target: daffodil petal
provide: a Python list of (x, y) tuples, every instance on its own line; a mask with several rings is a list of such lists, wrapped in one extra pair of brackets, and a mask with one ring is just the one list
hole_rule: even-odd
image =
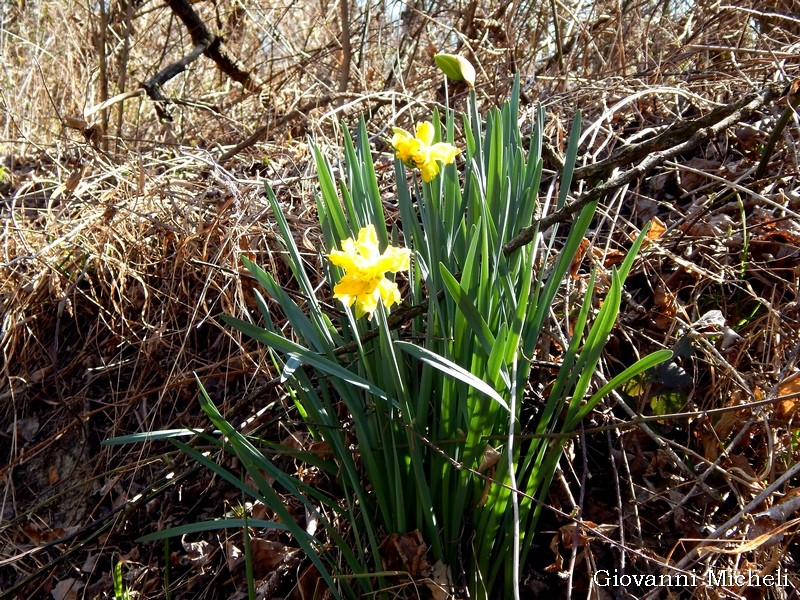
[(346, 271), (349, 271), (358, 269), (358, 265), (356, 263), (356, 258), (353, 253), (344, 252), (344, 251), (333, 250), (329, 255), (329, 259), (333, 264), (342, 268)]
[(408, 270), (410, 266), (410, 250), (389, 246), (379, 260), (376, 266), (381, 273), (389, 272), (396, 273), (400, 271)]
[(445, 164), (449, 164), (454, 161), (455, 157), (460, 153), (460, 149), (448, 143), (440, 142), (430, 147), (429, 152), (429, 156), (433, 159), (438, 160)]
[[(371, 318), (377, 307), (377, 302), (381, 302), (388, 308), (402, 300), (396, 284), (385, 277), (386, 272), (396, 272), (410, 268), (410, 250), (389, 245), (381, 255), (378, 243), (377, 234), (374, 226), (370, 224), (359, 231), (356, 240), (349, 238), (341, 242), (342, 250), (334, 250), (328, 255), (331, 263), (345, 269), (345, 274), (334, 287), (334, 297), (347, 306), (354, 305), (357, 319), (366, 314)], [(436, 163), (430, 162), (437, 168)]]
[(430, 122), (426, 121), (417, 125), (416, 130), (416, 138), (425, 146), (430, 146), (433, 142), (435, 130), (433, 124)]
[(373, 263), (380, 255), (376, 231), (374, 225), (370, 224), (360, 230), (356, 246), (361, 256), (365, 259), (367, 263)]
[(380, 280), (372, 279), (368, 279), (354, 275), (349, 274), (344, 276), (334, 288), (334, 297), (340, 299), (344, 296), (350, 296), (357, 297), (366, 294), (372, 293), (377, 286)]
[(407, 163), (413, 159), (414, 154), (420, 150), (420, 142), (404, 129), (393, 127), (394, 135), (391, 142), (396, 152), (396, 156), (402, 161)]
[(356, 301), (356, 318), (359, 318), (365, 314), (368, 314), (370, 318), (377, 308), (378, 299), (380, 296), (374, 293), (366, 294), (358, 297)]
[(413, 138), (413, 137), (409, 132), (404, 129), (397, 127), (392, 127), (392, 130), (395, 136), (398, 136), (408, 138)]
[(394, 304), (398, 304), (401, 302), (402, 298), (400, 294), (396, 283), (390, 281), (384, 278), (384, 279), (380, 281), (377, 287), (380, 297), (385, 307), (389, 308)]

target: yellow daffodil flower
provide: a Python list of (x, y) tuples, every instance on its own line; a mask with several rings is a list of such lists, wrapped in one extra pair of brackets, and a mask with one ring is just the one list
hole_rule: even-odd
[(434, 128), (432, 122), (424, 122), (417, 125), (414, 137), (406, 130), (393, 126), (394, 135), (391, 142), (396, 152), (396, 156), (408, 166), (419, 168), (423, 181), (428, 182), (432, 181), (440, 171), (439, 163), (448, 164), (452, 163), (460, 150), (453, 145), (442, 142), (433, 144), (434, 134)]
[(396, 284), (385, 277), (386, 271), (394, 273), (409, 269), (411, 250), (390, 246), (381, 254), (379, 250), (375, 227), (371, 224), (359, 230), (357, 241), (349, 238), (341, 242), (342, 250), (333, 250), (329, 255), (330, 261), (345, 270), (345, 275), (334, 288), (334, 297), (340, 300), (347, 306), (355, 305), (356, 319), (366, 314), (370, 320), (380, 300), (387, 309), (402, 299)]

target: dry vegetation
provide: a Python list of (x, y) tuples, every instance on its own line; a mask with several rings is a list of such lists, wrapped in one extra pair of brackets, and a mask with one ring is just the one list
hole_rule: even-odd
[[(196, 44), (170, 6), (148, 0), (77, 3), (72, 0), (5, 0), (0, 8), (0, 155), (0, 316), (0, 598), (113, 597), (112, 566), (122, 560), (126, 586), (143, 598), (165, 598), (164, 546), (133, 541), (147, 531), (221, 516), (241, 504), (241, 497), (162, 442), (129, 446), (100, 446), (103, 439), (135, 432), (208, 425), (196, 401), (196, 372), (223, 411), (275, 441), (300, 431), (260, 348), (243, 341), (217, 318), (251, 309), (251, 281), (241, 272), (238, 257), (247, 253), (291, 285), (279, 257), (262, 185), (266, 179), (277, 192), (314, 269), (317, 258), (313, 176), (306, 139), (313, 138), (337, 159), (341, 123), (365, 115), (380, 165), (390, 165), (385, 140), (387, 126), (426, 116), (445, 97), (430, 55), (439, 50), (464, 53), (477, 67), (480, 102), (489, 108), (507, 97), (513, 72), (521, 73), (524, 107), (540, 101), (549, 108), (547, 170), (555, 174), (574, 110), (584, 110), (584, 165), (606, 164), (607, 171), (585, 174), (572, 190), (577, 200), (600, 182), (631, 173), (624, 185), (607, 189), (587, 260), (603, 268), (613, 263), (631, 231), (654, 216), (663, 224), (635, 267), (604, 371), (609, 374), (655, 348), (675, 348), (678, 359), (640, 389), (593, 416), (554, 487), (537, 554), (524, 571), (527, 597), (608, 597), (609, 591), (588, 585), (597, 569), (659, 574), (666, 563), (699, 573), (729, 569), (787, 570), (789, 586), (744, 589), (698, 588), (672, 591), (690, 597), (797, 597), (800, 430), (798, 356), (800, 345), (800, 210), (798, 118), (780, 92), (800, 74), (800, 6), (793, 0), (754, 2), (510, 2), (417, 0), (413, 2), (297, 0), (285, 5), (256, 0), (197, 2), (191, 6), (250, 76), (247, 91), (203, 55), (161, 87), (167, 102), (155, 103), (142, 86), (169, 64), (189, 55)], [(233, 598), (245, 592), (239, 531), (223, 531), (171, 541), (168, 572), (171, 598)], [(254, 539), (263, 597), (307, 597), (313, 576), (285, 538)], [(752, 96), (754, 107), (733, 113), (734, 121), (669, 154), (680, 141), (655, 137), (667, 128)], [(532, 388), (548, 385), (560, 350), (556, 341), (538, 357)], [(637, 158), (601, 163), (631, 143), (657, 139)], [(784, 112), (789, 118), (758, 172), (765, 146)], [(683, 417), (642, 422), (655, 411)], [(451, 89), (456, 107), (463, 107), (463, 89)], [(642, 598), (651, 590), (633, 585), (629, 593)], [(581, 515), (580, 535), (566, 514)], [(725, 319), (700, 323), (714, 309)]]

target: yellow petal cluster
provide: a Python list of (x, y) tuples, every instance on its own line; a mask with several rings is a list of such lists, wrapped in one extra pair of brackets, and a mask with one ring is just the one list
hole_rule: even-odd
[(402, 300), (396, 284), (385, 277), (386, 272), (394, 273), (410, 269), (410, 250), (392, 246), (388, 246), (384, 252), (380, 253), (375, 227), (371, 224), (360, 230), (357, 239), (348, 238), (341, 243), (342, 250), (333, 250), (329, 255), (330, 261), (345, 270), (345, 275), (334, 288), (334, 298), (340, 299), (347, 306), (355, 305), (356, 319), (366, 314), (371, 318), (380, 300), (387, 309)]
[(417, 125), (414, 137), (405, 130), (397, 127), (393, 128), (394, 135), (391, 142), (398, 158), (411, 168), (415, 167), (420, 169), (423, 181), (428, 182), (432, 181), (440, 171), (439, 162), (446, 164), (452, 163), (460, 150), (453, 145), (442, 142), (433, 144), (434, 134), (434, 128), (432, 122), (423, 122)]

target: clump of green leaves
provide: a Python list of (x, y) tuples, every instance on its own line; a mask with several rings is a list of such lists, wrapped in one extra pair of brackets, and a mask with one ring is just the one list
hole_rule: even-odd
[[(458, 573), (463, 560), (471, 598), (508, 597), (519, 593), (520, 570), (530, 550), (540, 512), (565, 442), (605, 395), (670, 355), (666, 351), (644, 358), (592, 394), (593, 375), (618, 313), (623, 282), (645, 236), (642, 232), (619, 269), (610, 274), (611, 285), (599, 311), (591, 318), (595, 277), (591, 276), (557, 377), (525, 443), (516, 443), (523, 395), (533, 358), (553, 304), (591, 222), (597, 203), (586, 205), (565, 233), (554, 227), (546, 240), (536, 227), (542, 160), (543, 108), (537, 108), (530, 138), (523, 143), (518, 124), (518, 79), (508, 102), (481, 118), (473, 90), (462, 122), (464, 160), (430, 162), (425, 149), (455, 146), (456, 115), (448, 109), (443, 121), (436, 110), (422, 135), (397, 134), (399, 159), (394, 163), (400, 224), (388, 227), (365, 123), (361, 121), (355, 139), (345, 132), (342, 175), (338, 180), (327, 158), (314, 146), (319, 185), (317, 208), (326, 248), (323, 262), (329, 290), (339, 289), (344, 301), (333, 311), (323, 305), (272, 189), (266, 189), (299, 294), (288, 294), (269, 272), (243, 257), (242, 261), (261, 286), (256, 295), (260, 316), (226, 317), (226, 322), (265, 345), (310, 433), (332, 451), (330, 460), (306, 453), (301, 457), (338, 481), (339, 497), (331, 497), (280, 471), (254, 444), (223, 419), (202, 388), (202, 405), (256, 483), (253, 489), (193, 449), (176, 441), (185, 451), (273, 509), (311, 559), (336, 597), (364, 597), (385, 588), (380, 546), (388, 534), (420, 531), (431, 561)], [(360, 296), (394, 289), (382, 270), (358, 261), (402, 246), (412, 251), (404, 308), (389, 316), (385, 296)], [(275, 485), (292, 494), (324, 524), (324, 531), (337, 547), (338, 557), (288, 515)], [(564, 207), (576, 161), (580, 115), (573, 122), (556, 208)], [(278, 303), (291, 328), (277, 327), (267, 297)], [(508, 244), (533, 226), (536, 244)], [(346, 540), (335, 524), (344, 520), (350, 525)]]
[[(259, 300), (264, 326), (229, 317), (229, 323), (269, 347), (310, 430), (332, 448), (350, 519), (357, 533), (358, 563), (380, 570), (379, 545), (386, 534), (420, 530), (434, 560), (456, 568), (458, 555), (467, 556), (470, 596), (485, 599), (493, 589), (511, 593), (531, 546), (539, 512), (566, 439), (605, 394), (664, 358), (663, 353), (645, 359), (590, 396), (594, 371), (619, 309), (622, 284), (644, 237), (638, 238), (620, 269), (612, 273), (610, 290), (591, 326), (592, 277), (558, 376), (539, 418), (532, 442), (513, 444), (530, 363), (553, 302), (597, 207), (591, 203), (579, 213), (559, 251), (554, 237), (547, 243), (504, 252), (506, 244), (534, 223), (542, 171), (541, 151), (544, 111), (539, 107), (526, 154), (518, 127), (518, 85), (510, 101), (481, 120), (472, 92), (469, 113), (463, 120), (465, 166), (461, 177), (456, 164), (442, 165), (441, 173), (428, 182), (406, 172), (405, 160), (396, 161), (397, 194), (402, 228), (387, 228), (366, 129), (362, 121), (355, 140), (345, 135), (344, 177), (338, 183), (326, 158), (315, 148), (320, 187), (317, 210), (329, 253), (367, 226), (375, 227), (381, 249), (397, 244), (414, 250), (408, 285), (408, 303), (425, 309), (402, 329), (390, 327), (386, 312), (379, 305), (375, 320), (356, 319), (346, 306), (332, 319), (320, 304), (274, 195), (267, 189), (286, 247), (287, 261), (303, 295), (305, 310), (263, 269), (245, 259), (245, 265), (280, 306), (291, 324), (291, 340), (277, 331), (266, 301)], [(580, 117), (575, 117), (557, 207), (564, 205), (576, 156)], [(435, 141), (454, 145), (455, 115), (448, 110), (443, 130), (439, 115), (434, 112)], [(356, 455), (346, 441), (338, 403), (345, 404), (358, 442)], [(332, 290), (343, 273), (328, 262), (326, 275)]]
[(130, 592), (123, 582), (122, 569), (122, 562), (120, 561), (115, 564), (113, 572), (114, 600), (130, 600), (131, 596)]

